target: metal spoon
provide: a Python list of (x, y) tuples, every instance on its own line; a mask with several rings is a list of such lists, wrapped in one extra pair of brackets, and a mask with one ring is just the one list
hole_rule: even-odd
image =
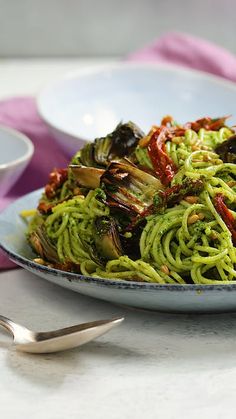
[(76, 325), (53, 331), (43, 332), (34, 332), (20, 325), (5, 317), (0, 315), (0, 325), (12, 332), (15, 349), (19, 351), (33, 353), (45, 353), (58, 352), (80, 346), (100, 336), (121, 323), (124, 319), (123, 317), (106, 320), (100, 320)]

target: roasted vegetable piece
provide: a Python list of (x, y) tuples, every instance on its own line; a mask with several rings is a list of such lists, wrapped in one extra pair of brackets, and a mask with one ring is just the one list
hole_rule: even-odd
[(153, 166), (155, 172), (160, 179), (163, 184), (167, 186), (171, 181), (177, 171), (177, 168), (172, 160), (166, 152), (166, 148), (165, 143), (168, 138), (169, 131), (167, 127), (163, 127), (153, 132), (152, 136), (148, 145), (148, 150), (149, 156)]
[(131, 259), (136, 260), (140, 258), (141, 257), (140, 250), (140, 238), (147, 221), (146, 222), (146, 218), (142, 217), (142, 218), (136, 220), (134, 225), (130, 224), (127, 226), (126, 231), (122, 234), (120, 234), (120, 238), (122, 246), (123, 249), (125, 254), (129, 256)]
[(236, 243), (236, 220), (231, 212), (226, 205), (224, 201), (224, 196), (221, 194), (217, 194), (214, 199), (214, 205), (216, 209), (216, 210), (223, 220), (231, 233), (232, 237), (232, 241), (235, 247)]
[(89, 167), (76, 165), (70, 165), (69, 168), (70, 168), (75, 180), (78, 185), (84, 187), (92, 189), (95, 189), (99, 187), (100, 183), (100, 179), (103, 174), (105, 170), (93, 167)]
[(209, 130), (216, 131), (225, 126), (225, 122), (228, 117), (229, 119), (229, 115), (225, 117), (215, 118), (205, 117), (197, 120), (193, 122), (188, 122), (186, 125), (187, 128), (191, 128), (193, 130), (197, 132), (202, 128)]
[(92, 142), (93, 143), (88, 143), (74, 156), (72, 160), (72, 164), (81, 164), (85, 166), (92, 167), (97, 167), (96, 163), (95, 165), (94, 154), (94, 143)]
[(111, 145), (108, 157), (108, 161), (114, 160), (116, 157), (120, 157), (129, 156), (134, 150), (138, 143), (140, 139), (144, 137), (144, 133), (137, 125), (130, 121), (125, 124), (119, 124), (110, 136), (111, 138)]
[(236, 135), (233, 135), (221, 144), (216, 147), (215, 151), (220, 157), (223, 161), (224, 162), (232, 163), (236, 164)]
[(60, 198), (60, 194), (62, 186), (63, 186), (64, 182), (66, 182), (68, 178), (68, 171), (67, 167), (62, 169), (55, 169), (49, 174), (49, 178), (48, 182), (45, 187), (44, 192), (40, 200), (37, 208), (40, 213), (45, 214), (50, 213), (52, 208), (55, 204)]
[(178, 184), (157, 193), (154, 198), (154, 206), (155, 212), (159, 212), (163, 211), (167, 207), (171, 207), (178, 203), (185, 197), (190, 194), (194, 196), (194, 195), (198, 195), (203, 190), (204, 184), (201, 179), (193, 180), (186, 177), (182, 184)]
[(68, 172), (67, 168), (62, 168), (64, 169), (55, 169), (50, 173), (49, 177), (49, 181), (47, 185), (45, 187), (45, 193), (48, 199), (51, 199), (55, 197), (57, 193), (57, 191), (67, 179), (68, 177)]
[(153, 176), (139, 169), (127, 159), (124, 159), (119, 162), (112, 162), (104, 173), (101, 178), (101, 183), (106, 191), (108, 205), (118, 208), (131, 214), (137, 214), (142, 215), (153, 202), (153, 196), (158, 190), (163, 189), (163, 186), (159, 180)]
[(72, 160), (72, 164), (81, 164), (85, 166), (102, 167), (106, 166), (112, 160), (122, 158), (122, 157), (131, 155), (139, 141), (144, 135), (140, 128), (135, 124), (130, 122), (124, 124), (120, 123), (113, 132), (109, 134), (105, 137), (95, 139), (93, 143), (86, 144), (80, 151)]
[(55, 247), (47, 236), (44, 228), (43, 225), (40, 225), (28, 235), (28, 240), (30, 244), (34, 250), (42, 259), (46, 259), (47, 261), (55, 263), (59, 263), (59, 260), (56, 247)]
[(123, 253), (120, 240), (116, 222), (112, 217), (99, 217), (95, 219), (94, 223), (95, 231), (95, 235), (94, 239), (96, 248), (98, 253), (103, 259), (107, 260), (111, 260), (119, 258)]
[(43, 196), (40, 200), (37, 208), (40, 213), (43, 214), (47, 214), (51, 212), (53, 207), (56, 204), (53, 202), (51, 202), (46, 199)]

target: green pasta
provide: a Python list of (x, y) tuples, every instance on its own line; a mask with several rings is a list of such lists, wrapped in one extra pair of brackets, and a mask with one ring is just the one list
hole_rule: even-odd
[[(134, 142), (126, 154), (114, 156), (114, 132), (102, 140), (102, 157), (99, 161), (99, 139), (96, 140), (96, 160), (93, 164), (94, 148), (93, 142), (77, 153), (62, 180), (54, 187), (53, 194), (47, 194), (47, 187), (40, 201), (38, 214), (34, 217), (28, 232), (28, 239), (43, 261), (61, 269), (73, 270), (86, 276), (167, 284), (208, 284), (231, 283), (236, 280), (236, 165), (234, 161), (223, 158), (220, 154), (221, 147), (234, 140), (234, 130), (225, 125), (225, 118), (214, 119), (203, 118), (197, 121), (183, 125), (178, 125), (171, 119), (157, 127), (153, 127), (147, 136), (141, 135), (136, 138), (137, 129), (132, 132)], [(36, 245), (35, 234), (39, 242), (42, 234), (50, 249), (54, 249), (53, 258), (43, 245)], [(94, 169), (94, 178), (91, 184)]]
[(52, 212), (45, 221), (46, 232), (48, 237), (52, 240), (57, 248), (59, 260), (62, 262), (69, 260), (74, 263), (78, 264), (90, 258), (89, 250), (93, 235), (93, 223), (94, 217), (108, 215), (110, 209), (96, 199), (98, 192), (97, 190), (94, 191), (89, 191), (86, 197), (80, 196), (68, 200), (53, 207)]

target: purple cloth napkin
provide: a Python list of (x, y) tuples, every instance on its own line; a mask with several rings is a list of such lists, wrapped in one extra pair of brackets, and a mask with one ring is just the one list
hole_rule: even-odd
[(134, 61), (144, 61), (166, 63), (174, 64), (207, 72), (230, 80), (236, 82), (236, 56), (224, 49), (208, 41), (185, 34), (179, 33), (170, 33), (163, 36), (149, 45), (140, 50), (129, 55), (127, 59)]
[[(38, 116), (34, 99), (29, 97), (23, 98), (19, 97), (5, 100), (0, 102), (0, 124), (11, 127), (20, 131), (29, 137), (35, 145), (35, 151), (31, 161), (19, 180), (6, 197), (0, 199), (0, 211), (15, 199), (27, 193), (43, 186), (47, 181), (49, 173), (54, 167), (64, 167), (68, 164), (68, 160), (53, 139), (44, 123)], [(4, 254), (0, 249), (0, 269), (10, 268), (15, 266)]]
[[(69, 161), (55, 143), (43, 121), (38, 117), (35, 105), (34, 99), (30, 98), (14, 98), (0, 102), (0, 123), (14, 128), (26, 134), (33, 142), (35, 146), (35, 152), (31, 162), (21, 178), (8, 195), (4, 199), (0, 200), (0, 210), (16, 198), (44, 185), (48, 179), (48, 175), (52, 168), (57, 167), (65, 167)], [(129, 55), (127, 60), (134, 61), (148, 61), (173, 64), (192, 68), (208, 72), (236, 82), (236, 57), (229, 52), (207, 41), (183, 34), (179, 33), (170, 33), (160, 38), (145, 48)], [(0, 269), (4, 269), (16, 266), (0, 251)]]

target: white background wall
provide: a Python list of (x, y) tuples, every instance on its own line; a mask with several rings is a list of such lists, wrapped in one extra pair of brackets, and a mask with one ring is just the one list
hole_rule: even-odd
[(204, 37), (221, 45), (236, 53), (236, 0), (112, 0), (0, 0), (0, 56), (4, 57), (21, 56), (94, 56), (123, 55), (149, 42), (167, 31), (177, 30)]

